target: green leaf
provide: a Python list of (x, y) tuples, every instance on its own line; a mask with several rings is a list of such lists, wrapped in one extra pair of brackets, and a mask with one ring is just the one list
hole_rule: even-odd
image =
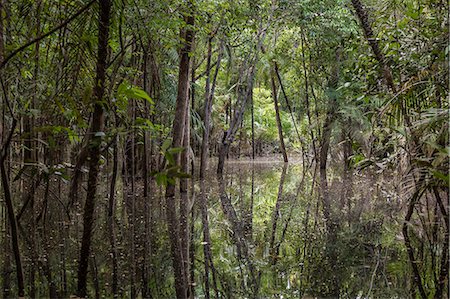
[(171, 148), (167, 150), (167, 152), (173, 155), (176, 154), (180, 153), (184, 151), (184, 148), (182, 147), (178, 147), (174, 148)]
[(164, 155), (170, 166), (176, 165), (175, 164), (175, 160), (173, 156), (173, 155), (168, 152), (164, 152)]
[(171, 146), (172, 142), (173, 141), (169, 138), (170, 139), (166, 139), (161, 146), (161, 151), (163, 152), (167, 151), (167, 149)]
[(167, 176), (163, 173), (157, 173), (155, 177), (155, 179), (158, 185), (162, 186), (166, 186), (167, 184)]
[(433, 176), (434, 176), (439, 179), (443, 180), (446, 186), (449, 186), (449, 176), (442, 173), (442, 172), (435, 170), (432, 171)]

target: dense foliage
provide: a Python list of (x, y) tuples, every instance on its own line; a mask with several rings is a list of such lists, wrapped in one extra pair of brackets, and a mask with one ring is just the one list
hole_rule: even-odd
[[(91, 0), (0, 0), (0, 149), (2, 217), (1, 251), (3, 297), (66, 297), (70, 296), (180, 298), (195, 297), (253, 298), (274, 296), (386, 297), (443, 298), (448, 296), (449, 180), (449, 3), (441, 0), (166, 0), (145, 1)], [(220, 167), (222, 159), (282, 156), (291, 161), (287, 181), (283, 183), (286, 170), (269, 173), (255, 183), (254, 173), (239, 173), (240, 189), (236, 189)], [(253, 232), (248, 236), (247, 204), (252, 212)], [(211, 182), (212, 170), (218, 157), (217, 181)], [(376, 266), (373, 273), (361, 265), (370, 260)], [(208, 185), (214, 186), (218, 198), (209, 194)], [(371, 191), (353, 187), (363, 182)], [(387, 283), (386, 289), (376, 289), (374, 285)], [(242, 204), (238, 215), (231, 207)], [(292, 205), (283, 206), (279, 202), (292, 200)], [(228, 229), (219, 230), (217, 221)], [(385, 277), (377, 272), (383, 266)]]

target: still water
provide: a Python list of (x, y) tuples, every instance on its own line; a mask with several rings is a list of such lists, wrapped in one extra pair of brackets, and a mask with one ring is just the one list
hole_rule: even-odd
[[(397, 177), (371, 171), (345, 173), (331, 165), (327, 174), (327, 202), (323, 198), (324, 185), (320, 183), (319, 174), (312, 171), (303, 171), (300, 163), (285, 164), (275, 161), (229, 161), (222, 179), (218, 179), (213, 171), (205, 180), (191, 179), (189, 196), (190, 220), (190, 273), (196, 298), (204, 298), (208, 292), (211, 298), (337, 298), (408, 298), (411, 285), (411, 276), (401, 234), (401, 226), (404, 215), (399, 198)], [(125, 186), (126, 178), (118, 178), (116, 199), (116, 213), (114, 219), (119, 298), (174, 298), (174, 281), (164, 205), (164, 189), (153, 182), (149, 198), (143, 198), (142, 182), (137, 180), (134, 192)], [(55, 191), (51, 195), (44, 215), (33, 230), (23, 224), (21, 228), (21, 242), (25, 276), (29, 286), (27, 293), (34, 292), (36, 298), (48, 298), (50, 286), (62, 298), (67, 298), (75, 292), (79, 249), (82, 229), (82, 210), (80, 205), (74, 207), (75, 211), (67, 214)], [(112, 264), (111, 234), (108, 228), (108, 184), (102, 184), (97, 207), (88, 285), (91, 298), (111, 298)], [(3, 268), (2, 285), (8, 278), (12, 295), (15, 289), (13, 262), (10, 256), (5, 254), (1, 256)], [(61, 199), (68, 187), (55, 180), (50, 190), (59, 190)]]
[[(328, 226), (320, 189), (318, 174), (302, 172), (301, 166), (270, 162), (243, 163), (237, 161), (229, 163), (223, 180), (208, 180), (205, 190), (211, 239), (212, 260), (220, 281), (220, 293), (229, 298), (330, 298), (338, 296), (342, 298), (407, 298), (409, 285), (408, 261), (403, 248), (400, 223), (403, 217), (395, 191), (395, 180), (373, 173), (359, 173), (345, 174), (328, 170), (329, 214), (332, 225)], [(201, 223), (196, 223), (196, 232), (201, 231)], [(195, 239), (203, 239), (199, 233)], [(196, 244), (196, 251), (201, 249)]]

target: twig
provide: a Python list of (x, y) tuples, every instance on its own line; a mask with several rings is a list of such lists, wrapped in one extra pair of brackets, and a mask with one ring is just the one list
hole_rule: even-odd
[(45, 38), (62, 28), (66, 26), (90, 7), (97, 0), (92, 0), (82, 8), (68, 19), (62, 23), (46, 33), (39, 36), (26, 43), (15, 50), (8, 55), (0, 64), (0, 71), (7, 64), (9, 60), (13, 58), (16, 55), (28, 47), (41, 40)]

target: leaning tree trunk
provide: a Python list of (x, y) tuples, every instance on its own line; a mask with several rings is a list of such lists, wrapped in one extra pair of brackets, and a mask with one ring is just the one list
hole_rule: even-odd
[(219, 153), (217, 171), (217, 173), (220, 177), (223, 173), (223, 170), (226, 156), (228, 155), (229, 148), (232, 143), (239, 128), (239, 126), (243, 118), (247, 102), (251, 95), (252, 94), (253, 84), (255, 73), (255, 64), (250, 66), (247, 77), (247, 85), (246, 89), (242, 95), (242, 91), (238, 91), (238, 96), (236, 108), (235, 108), (233, 117), (230, 121), (230, 128), (226, 131), (223, 139), (219, 149)]
[(99, 10), (98, 33), (98, 43), (96, 76), (94, 88), (94, 109), (92, 123), (90, 131), (92, 135), (89, 147), (89, 170), (87, 192), (83, 218), (83, 232), (78, 269), (78, 280), (77, 293), (79, 297), (86, 297), (87, 293), (87, 273), (88, 269), (91, 244), (92, 229), (94, 221), (95, 200), (99, 170), (99, 164), (102, 138), (104, 127), (104, 111), (102, 102), (105, 89), (105, 85), (107, 62), (107, 51), (109, 35), (110, 14), (112, 5), (111, 0), (99, 0), (100, 9)]
[(279, 110), (279, 106), (277, 92), (275, 80), (275, 76), (274, 71), (272, 71), (271, 82), (272, 91), (272, 95), (274, 102), (276, 118), (277, 125), (279, 138), (280, 145), (283, 157), (284, 162), (287, 163), (288, 161), (288, 157), (286, 151), (283, 134), (282, 127), (281, 119)]
[[(189, 78), (190, 56), (194, 34), (192, 28), (194, 24), (194, 16), (192, 12), (193, 3), (189, 0), (189, 5), (191, 10), (185, 18), (187, 26), (183, 35), (185, 43), (180, 53), (179, 75), (178, 82), (178, 90), (175, 115), (173, 123), (172, 136), (172, 148), (180, 148), (183, 144), (185, 120), (187, 108), (189, 103)], [(175, 198), (175, 184), (168, 183), (165, 196), (166, 200), (166, 212), (171, 248), (172, 259), (174, 271), (176, 295), (178, 299), (182, 299), (187, 298), (187, 290), (188, 288), (184, 273), (183, 253), (179, 237), (179, 222), (177, 218)], [(180, 155), (176, 153), (176, 163), (179, 164), (180, 160)]]
[[(235, 136), (243, 118), (246, 106), (249, 99), (252, 98), (253, 92), (253, 86), (256, 68), (256, 65), (259, 59), (259, 53), (263, 48), (262, 44), (263, 44), (266, 34), (266, 30), (261, 26), (258, 33), (258, 41), (255, 52), (255, 56), (250, 63), (246, 78), (246, 88), (243, 95), (241, 91), (238, 92), (238, 97), (236, 106), (232, 120), (230, 112), (230, 124), (229, 128), (225, 133), (223, 139), (219, 148), (219, 153), (217, 171), (217, 176), (222, 177), (225, 160), (228, 154), (230, 146), (234, 140)], [(270, 14), (268, 23), (270, 24), (271, 15)], [(230, 109), (231, 107), (231, 99), (230, 101)]]
[(393, 81), (392, 72), (389, 66), (387, 65), (385, 57), (380, 48), (377, 39), (374, 35), (371, 24), (370, 24), (368, 15), (360, 0), (351, 0), (351, 2), (361, 23), (361, 26), (364, 32), (364, 34), (374, 54), (376, 59), (378, 62), (383, 73), (384, 78), (388, 87), (395, 93), (395, 86)]

